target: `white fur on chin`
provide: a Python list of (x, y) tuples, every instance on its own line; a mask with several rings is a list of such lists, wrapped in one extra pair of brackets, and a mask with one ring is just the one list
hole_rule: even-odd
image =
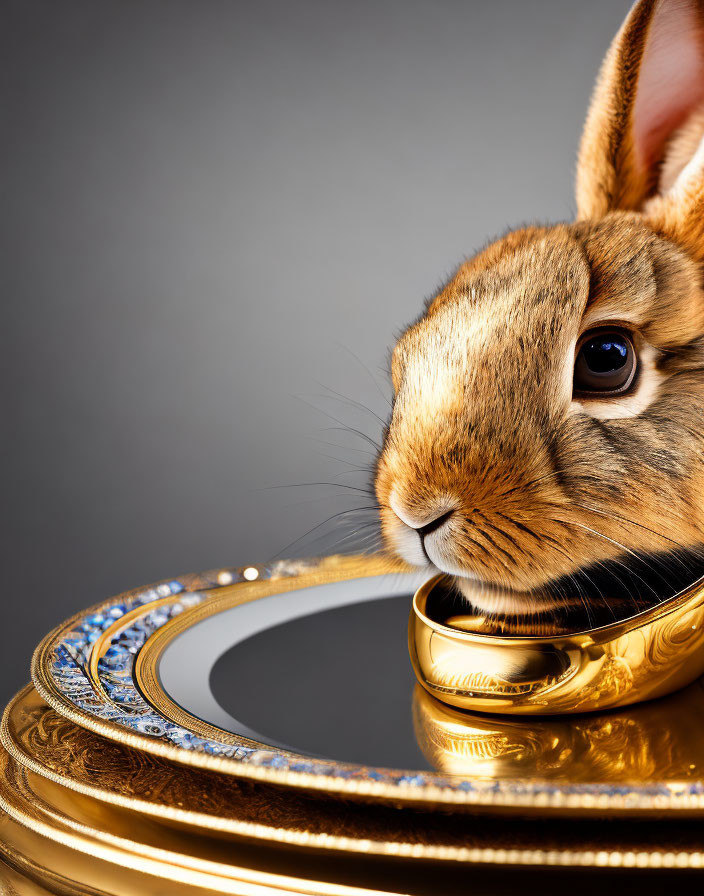
[(555, 604), (548, 598), (503, 589), (486, 587), (479, 579), (465, 576), (455, 576), (456, 583), (459, 590), (474, 608), (489, 615), (497, 614), (528, 615), (553, 609)]

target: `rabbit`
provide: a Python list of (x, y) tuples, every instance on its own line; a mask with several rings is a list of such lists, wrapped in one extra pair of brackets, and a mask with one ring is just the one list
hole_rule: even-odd
[(605, 57), (587, 115), (577, 161), (575, 222), (514, 230), (462, 264), (398, 341), (391, 355), (392, 409), (373, 475), (386, 551), (412, 565), (447, 573), (476, 608), (483, 613), (540, 614), (569, 601), (570, 586), (590, 611), (611, 587), (615, 596), (648, 603), (704, 575), (704, 4), (692, 0), (640, 0), (632, 8)]

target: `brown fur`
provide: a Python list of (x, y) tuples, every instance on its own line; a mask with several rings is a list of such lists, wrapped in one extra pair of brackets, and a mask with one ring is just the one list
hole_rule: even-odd
[[(659, 195), (663, 160), (670, 159), (667, 187), (686, 165), (682, 147), (699, 145), (692, 135), (700, 108), (657, 114), (642, 146), (635, 143), (633, 121), (642, 62), (655, 26), (667, 21), (668, 6), (683, 0), (641, 0), (633, 9), (607, 55), (585, 127), (577, 177), (578, 222), (515, 231), (464, 264), (399, 341), (392, 358), (394, 409), (377, 469), (376, 486), (386, 541), (391, 550), (421, 564), (420, 541), (413, 530), (448, 510), (453, 513), (432, 539), (431, 560), (444, 571), (526, 591), (610, 559), (625, 560), (634, 552), (657, 553), (704, 545), (704, 296), (701, 263), (704, 259), (704, 170), (678, 190)], [(576, 342), (583, 331), (601, 323), (627, 326), (640, 355), (640, 380), (633, 396), (576, 401), (571, 392)], [(686, 4), (702, 22), (702, 3)]]

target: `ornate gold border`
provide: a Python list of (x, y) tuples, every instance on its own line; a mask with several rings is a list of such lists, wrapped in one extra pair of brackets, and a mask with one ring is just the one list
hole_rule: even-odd
[[(438, 802), (416, 793), (417, 788), (385, 785), (372, 781), (347, 780), (334, 777), (251, 765), (208, 754), (180, 749), (175, 746), (125, 729), (81, 710), (64, 697), (56, 688), (49, 670), (53, 648), (64, 632), (68, 631), (86, 614), (99, 611), (106, 602), (101, 602), (74, 615), (51, 631), (39, 644), (32, 658), (31, 671), (33, 683), (41, 697), (61, 715), (78, 725), (124, 745), (186, 765), (268, 783), (353, 796), (369, 796), (401, 802), (407, 798), (403, 791), (408, 789), (408, 802)], [(316, 567), (291, 577), (244, 582), (218, 587), (216, 594), (205, 603), (184, 611), (174, 621), (188, 619), (190, 624), (227, 608), (268, 596), (351, 579), (410, 572), (407, 566), (381, 556), (334, 556), (321, 559)], [(271, 746), (235, 736), (207, 725), (208, 730), (217, 732), (218, 739), (270, 750)], [(103, 644), (123, 627), (124, 616), (106, 631), (96, 644)], [(164, 695), (163, 699), (190, 724), (206, 724), (186, 713)], [(204, 615), (191, 615), (207, 606), (211, 610)], [(465, 803), (464, 794), (458, 794), (453, 803)], [(96, 676), (92, 683), (101, 690)], [(439, 796), (444, 792), (439, 788), (433, 788)], [(167, 598), (159, 603), (166, 603), (176, 598)]]
[[(251, 892), (248, 887), (261, 887), (262, 894), (288, 892), (353, 896), (376, 893), (378, 889), (289, 876), (284, 853), (263, 871), (244, 862), (247, 841), (261, 837), (277, 849), (282, 843), (299, 848), (345, 853), (352, 862), (355, 856), (373, 855), (386, 860), (422, 860), (458, 864), (617, 868), (704, 868), (704, 850), (684, 847), (676, 831), (671, 835), (665, 827), (659, 846), (635, 842), (603, 848), (604, 837), (589, 840), (583, 849), (574, 845), (574, 835), (560, 843), (565, 823), (552, 823), (547, 840), (526, 819), (521, 837), (507, 839), (517, 845), (490, 846), (494, 834), (454, 838), (462, 843), (428, 843), (399, 839), (370, 838), (361, 836), (346, 836), (264, 825), (219, 826), (213, 817), (157, 804), (147, 815), (152, 818), (146, 839), (140, 838), (144, 831), (138, 819), (144, 800), (101, 792), (100, 786), (74, 787), (69, 777), (48, 773), (38, 760), (8, 740), (8, 709), (3, 726), (3, 742), (12, 749), (0, 757), (0, 806), (7, 815), (0, 823), (0, 852), (6, 851), (20, 867), (27, 867), (41, 880), (61, 880), (59, 872), (71, 869), (76, 893), (83, 892), (76, 881), (89, 879), (92, 884), (109, 880), (114, 873), (123, 881), (136, 874), (140, 886), (128, 892), (152, 893), (148, 881), (159, 880), (205, 887), (208, 892)], [(210, 843), (210, 835), (225, 832), (235, 836), (224, 849), (232, 851), (226, 860), (222, 847), (215, 854), (171, 825), (195, 822)], [(26, 687), (12, 703), (16, 712), (31, 711), (33, 691)], [(471, 823), (481, 833), (487, 821), (475, 816)], [(129, 815), (120, 817), (120, 809), (135, 813), (134, 825)], [(104, 806), (96, 812), (90, 806), (94, 799)], [(89, 876), (85, 876), (85, 860), (92, 861)], [(65, 848), (57, 861), (56, 847)], [(126, 819), (130, 823), (129, 834), (124, 831)], [(178, 849), (185, 841), (194, 846)], [(400, 816), (395, 829), (404, 826)], [(114, 815), (106, 803), (117, 808)]]
[(11, 860), (32, 869), (33, 875), (40, 879), (67, 879), (51, 867), (56, 861), (56, 847), (63, 847), (63, 870), (70, 873), (77, 892), (82, 892), (78, 881), (89, 880), (91, 885), (102, 885), (101, 892), (112, 893), (117, 879), (121, 892), (138, 892), (143, 895), (163, 893), (165, 884), (211, 893), (274, 894), (290, 893), (308, 896), (372, 896), (380, 891), (363, 887), (349, 886), (266, 871), (233, 862), (216, 861), (170, 848), (151, 845), (111, 832), (109, 817), (104, 829), (74, 819), (37, 794), (25, 769), (10, 763), (7, 755), (0, 759), (0, 808), (15, 826), (9, 833), (6, 824), (0, 844), (0, 853), (6, 853)]
[[(251, 745), (263, 750), (272, 750), (270, 745), (240, 737), (208, 723), (190, 713), (170, 698), (161, 685), (158, 673), (160, 659), (167, 647), (181, 634), (191, 627), (224, 611), (264, 597), (301, 589), (314, 584), (326, 584), (351, 578), (369, 577), (380, 574), (375, 564), (370, 568), (365, 563), (360, 569), (355, 566), (351, 575), (329, 576), (311, 581), (305, 576), (279, 582), (259, 582), (259, 588), (241, 585), (233, 586), (215, 597), (176, 616), (155, 632), (144, 645), (137, 655), (133, 671), (134, 681), (146, 699), (162, 716), (202, 737), (238, 745)], [(294, 756), (298, 754), (277, 749), (277, 753)], [(388, 565), (383, 571), (388, 574)], [(396, 569), (391, 571), (407, 571)]]

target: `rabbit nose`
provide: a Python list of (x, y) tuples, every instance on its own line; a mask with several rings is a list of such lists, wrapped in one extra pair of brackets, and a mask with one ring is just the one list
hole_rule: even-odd
[(424, 541), (425, 537), (438, 529), (454, 514), (454, 510), (451, 509), (441, 514), (434, 519), (422, 526), (414, 527), (418, 533), (422, 541)]
[(455, 512), (455, 508), (444, 509), (434, 517), (429, 520), (425, 514), (418, 515), (407, 510), (403, 504), (399, 499), (397, 493), (392, 492), (390, 499), (390, 504), (391, 508), (395, 514), (406, 526), (418, 532), (422, 544), (426, 536), (439, 529)]
[(411, 527), (418, 533), (420, 540), (420, 547), (427, 561), (431, 563), (433, 562), (428, 553), (425, 540), (427, 536), (441, 528), (449, 518), (453, 516), (455, 511), (451, 509), (442, 513), (430, 521), (421, 526), (415, 526)]

